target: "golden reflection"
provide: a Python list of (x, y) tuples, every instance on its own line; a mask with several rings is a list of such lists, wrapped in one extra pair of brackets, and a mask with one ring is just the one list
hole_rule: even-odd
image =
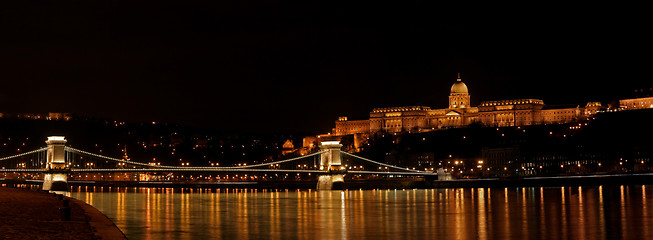
[[(356, 220), (352, 222), (354, 225), (361, 228), (366, 228), (367, 226), (364, 216), (366, 215), (366, 211), (364, 203), (365, 203), (364, 198), (365, 200), (365, 193), (364, 191), (359, 189), (355, 194), (353, 199), (350, 199), (355, 203), (354, 213), (352, 217)], [(361, 238), (365, 238), (364, 234)]]
[(561, 208), (561, 216), (560, 216), (562, 224), (561, 231), (561, 236), (567, 236), (567, 218), (566, 209), (567, 209), (565, 193), (565, 187), (561, 187), (561, 203), (562, 201)]
[(486, 219), (485, 198), (484, 193), (484, 189), (482, 188), (478, 188), (478, 208), (477, 212), (478, 216), (478, 235), (479, 239), (487, 239), (487, 230), (488, 220)]
[(492, 200), (491, 195), (491, 188), (487, 188), (487, 203), (488, 201), (487, 208), (490, 213), (492, 211), (492, 207), (491, 200)]
[(505, 233), (509, 233), (511, 229), (510, 228), (510, 210), (508, 192), (508, 188), (504, 188), (504, 218), (502, 219), (505, 219), (504, 226), (505, 227), (504, 231)]
[[(249, 219), (248, 210), (249, 210), (248, 205), (248, 195), (246, 191), (237, 194), (238, 203), (239, 207), (238, 208), (239, 210), (238, 217), (244, 219)], [(241, 226), (239, 228), (242, 233), (243, 236), (249, 236), (249, 221), (242, 221), (240, 222)]]
[(460, 190), (462, 189), (455, 189), (454, 192), (454, 199), (453, 197), (454, 204), (454, 208), (451, 212), (455, 214), (453, 218), (453, 226), (457, 231), (454, 233), (457, 235), (464, 234), (463, 229), (464, 224), (463, 219), (463, 217), (461, 213), (461, 209)]
[[(161, 194), (165, 196), (165, 204), (163, 216), (167, 219), (173, 219), (174, 217), (174, 210), (175, 208), (174, 197), (178, 195), (177, 193), (174, 193), (174, 190), (170, 188), (165, 189), (165, 194)], [(175, 223), (172, 221), (165, 221), (165, 229), (170, 232), (174, 231), (176, 228)], [(169, 238), (173, 237), (170, 233), (165, 238)]]
[(630, 192), (627, 186), (590, 187), (534, 188), (504, 188), (503, 194), (495, 188), (494, 197), (489, 188), (405, 190), (360, 190), (340, 191), (284, 190), (274, 191), (247, 189), (240, 190), (116, 188), (114, 192), (94, 192), (90, 187), (85, 193), (83, 187), (75, 189), (72, 195), (95, 205), (109, 217), (132, 239), (310, 239), (508, 239), (528, 239), (532, 238), (555, 239), (602, 239), (625, 238), (650, 239), (650, 212), (646, 186), (636, 187)]
[(583, 195), (582, 188), (580, 185), (578, 188), (578, 222), (580, 225), (578, 228), (578, 235), (579, 239), (585, 237), (586, 235), (584, 226), (586, 225), (585, 220), (583, 200)]
[[(341, 217), (340, 215), (341, 224), (340, 228), (341, 239), (347, 239), (347, 226), (346, 207), (346, 201), (347, 203), (345, 196), (346, 196), (344, 190), (341, 194), (340, 201), (341, 201), (340, 206), (340, 211)], [(347, 192), (349, 191), (347, 190), (346, 190)]]
[(621, 238), (623, 239), (627, 239), (627, 226), (628, 226), (626, 222), (627, 217), (625, 209), (626, 205), (625, 197), (624, 192), (624, 185), (621, 185), (620, 188), (620, 206), (621, 220), (622, 232), (621, 230), (622, 235)]
[(150, 195), (151, 189), (149, 188), (146, 189), (145, 204), (145, 208), (144, 212), (145, 216), (144, 215), (145, 223), (145, 238), (150, 239), (152, 238), (151, 234), (151, 230), (153, 229), (152, 223), (152, 219), (151, 194)]
[[(120, 219), (126, 219), (127, 214), (126, 197), (126, 193), (118, 190), (117, 194), (116, 192), (117, 197), (116, 204), (116, 208), (117, 218)], [(118, 225), (118, 223), (116, 223), (120, 229), (126, 229), (124, 228), (127, 227), (122, 224)], [(124, 223), (124, 221), (120, 221), (119, 223)]]
[(462, 236), (460, 237), (465, 238), (466, 234), (467, 234), (465, 220), (465, 213), (464, 209), (465, 207), (464, 190), (466, 189), (460, 188), (459, 188), (455, 190), (457, 192), (455, 200), (455, 205), (456, 207), (454, 213), (456, 214), (454, 227), (457, 229), (456, 234), (458, 236)]
[(649, 226), (650, 228), (647, 205), (646, 193), (646, 189), (645, 185), (642, 185), (641, 189), (642, 193), (642, 218), (644, 221), (644, 223), (642, 225), (644, 229), (643, 228), (643, 232), (644, 236), (649, 236), (650, 232), (649, 231)]
[[(526, 193), (526, 189), (523, 187), (521, 188), (522, 194), (521, 204), (522, 208), (522, 221), (524, 222), (528, 222), (528, 213), (527, 206)], [(521, 224), (522, 228), (522, 233), (525, 235), (523, 236), (527, 236), (528, 232), (528, 228), (527, 224)]]
[(269, 221), (271, 224), (270, 231), (269, 233), (270, 239), (281, 239), (281, 233), (280, 218), (281, 220), (279, 205), (279, 192), (275, 191), (267, 193), (269, 194), (270, 207), (269, 205)]
[(598, 189), (599, 193), (599, 219), (600, 233), (601, 239), (605, 239), (606, 237), (605, 213), (604, 211), (603, 192), (603, 187), (601, 184)]
[(297, 217), (296, 221), (297, 227), (297, 233), (298, 237), (303, 238), (305, 232), (301, 231), (306, 228), (305, 222), (306, 223), (308, 219), (306, 219), (306, 206), (305, 199), (306, 199), (301, 191), (297, 191), (297, 199), (298, 203), (297, 212)]
[(539, 199), (540, 209), (539, 208), (540, 213), (539, 224), (540, 236), (546, 236), (546, 231), (547, 227), (545, 206), (544, 199), (544, 188), (542, 187), (540, 187)]
[(191, 231), (190, 226), (191, 222), (190, 221), (191, 214), (190, 216), (190, 196), (194, 194), (192, 192), (192, 188), (190, 192), (191, 193), (181, 193), (180, 196), (181, 200), (180, 207), (180, 227), (179, 231), (184, 231), (186, 232)]
[(94, 192), (87, 191), (85, 192), (86, 198), (86, 202), (91, 205), (93, 206), (97, 205), (96, 204), (93, 197), (94, 197)]
[[(434, 203), (435, 195), (435, 189), (430, 189), (426, 191), (430, 193), (431, 197), (426, 197), (425, 201), (428, 203), (425, 210), (423, 211), (432, 213), (435, 212), (435, 201)], [(435, 218), (434, 214), (427, 214), (426, 216), (425, 223), (425, 227), (431, 229), (436, 227), (434, 219)], [(435, 235), (431, 232), (428, 233), (430, 234), (426, 236), (427, 239), (431, 239), (435, 238)]]
[(504, 198), (506, 203), (507, 203), (509, 198), (508, 197), (508, 189), (506, 188), (504, 188)]

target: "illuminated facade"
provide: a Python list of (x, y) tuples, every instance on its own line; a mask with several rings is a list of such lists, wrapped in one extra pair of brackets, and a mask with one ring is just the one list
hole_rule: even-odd
[(638, 98), (628, 99), (619, 100), (620, 106), (621, 109), (627, 110), (646, 109), (653, 108), (653, 97), (646, 97), (642, 98)]
[[(536, 99), (521, 99), (490, 101), (484, 101), (477, 107), (472, 107), (470, 103), (470, 95), (466, 85), (458, 74), (456, 82), (451, 86), (448, 108), (440, 109), (432, 109), (426, 106), (413, 106), (382, 108), (373, 109), (368, 120), (349, 120), (345, 117), (340, 117), (336, 122), (332, 134), (338, 136), (357, 134), (368, 134), (383, 131), (392, 133), (405, 131), (410, 132), (425, 132), (440, 129), (462, 127), (474, 124), (497, 127), (518, 126), (558, 123), (566, 123), (578, 120), (594, 114), (602, 107), (600, 102), (589, 102), (583, 107), (579, 106), (565, 107), (554, 107), (546, 106), (542, 100)], [(651, 103), (650, 99), (647, 104)]]
[(11, 118), (24, 119), (39, 120), (43, 119), (48, 120), (61, 120), (68, 121), (72, 119), (72, 117), (70, 113), (51, 112), (46, 113), (48, 114), (34, 113), (24, 113), (14, 114), (0, 113), (0, 118)]

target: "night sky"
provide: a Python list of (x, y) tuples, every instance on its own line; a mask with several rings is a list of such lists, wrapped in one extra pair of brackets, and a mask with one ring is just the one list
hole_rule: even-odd
[(473, 106), (481, 101), (520, 98), (539, 98), (550, 104), (584, 104), (588, 101), (606, 101), (632, 96), (635, 89), (653, 87), (650, 77), (651, 57), (650, 16), (642, 6), (586, 5), (544, 6), (447, 6), (431, 1), (397, 1), (393, 3), (342, 1), (298, 1), (294, 3), (275, 1), (50, 1), (43, 3), (28, 3), (24, 1), (3, 1), (0, 5), (0, 112), (70, 112), (78, 115), (132, 121), (150, 121), (171, 122), (230, 131), (254, 133), (322, 133), (330, 130), (338, 116), (348, 116), (352, 119), (365, 119), (373, 107), (421, 105), (439, 108), (447, 107), (450, 87), (459, 71), (470, 90)]

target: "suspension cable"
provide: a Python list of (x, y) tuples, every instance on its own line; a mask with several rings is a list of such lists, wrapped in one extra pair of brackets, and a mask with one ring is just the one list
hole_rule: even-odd
[(46, 151), (50, 147), (45, 147), (31, 151), (23, 153), (10, 156), (0, 158), (0, 161), (8, 160), (11, 159), (24, 156), (27, 155), (40, 152)]
[(109, 157), (101, 155), (88, 152), (70, 147), (65, 147), (65, 150), (72, 152), (74, 152), (91, 156), (108, 160), (135, 165), (152, 167), (161, 168), (175, 168), (171, 166), (152, 165), (148, 164), (130, 161), (128, 161), (116, 158)]
[(222, 168), (229, 169), (248, 168), (252, 168), (254, 167), (267, 166), (282, 163), (299, 160), (300, 159), (311, 157), (325, 152), (327, 151), (320, 151), (322, 152), (317, 152), (303, 156), (293, 158), (289, 159), (272, 162), (250, 165), (234, 167), (198, 167), (201, 168)]
[(244, 166), (230, 167), (181, 167), (175, 166), (157, 165), (153, 165), (119, 159), (105, 156), (88, 152), (70, 147), (64, 147), (68, 151), (75, 152), (92, 156), (109, 160), (124, 163), (135, 165), (153, 167), (157, 168), (189, 169), (193, 168), (194, 169), (236, 169), (257, 167), (264, 166), (299, 160), (300, 159), (309, 157), (323, 153), (324, 151), (314, 153), (304, 156), (297, 157), (289, 159), (266, 163), (257, 164)]
[(404, 168), (400, 167), (383, 163), (375, 161), (362, 157), (352, 154), (342, 151), (340, 152), (343, 153), (345, 155), (353, 157), (366, 161), (374, 163), (382, 166), (389, 167), (406, 171), (422, 173), (429, 173), (428, 171), (412, 170), (414, 169)]

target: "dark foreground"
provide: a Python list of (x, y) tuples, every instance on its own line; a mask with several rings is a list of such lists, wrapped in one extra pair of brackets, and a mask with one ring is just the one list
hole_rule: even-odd
[(97, 210), (81, 201), (65, 197), (61, 199), (68, 199), (71, 210), (70, 220), (64, 222), (59, 208), (63, 207), (62, 200), (53, 194), (22, 189), (0, 187), (0, 232), (0, 239), (126, 239), (120, 231), (109, 219)]

